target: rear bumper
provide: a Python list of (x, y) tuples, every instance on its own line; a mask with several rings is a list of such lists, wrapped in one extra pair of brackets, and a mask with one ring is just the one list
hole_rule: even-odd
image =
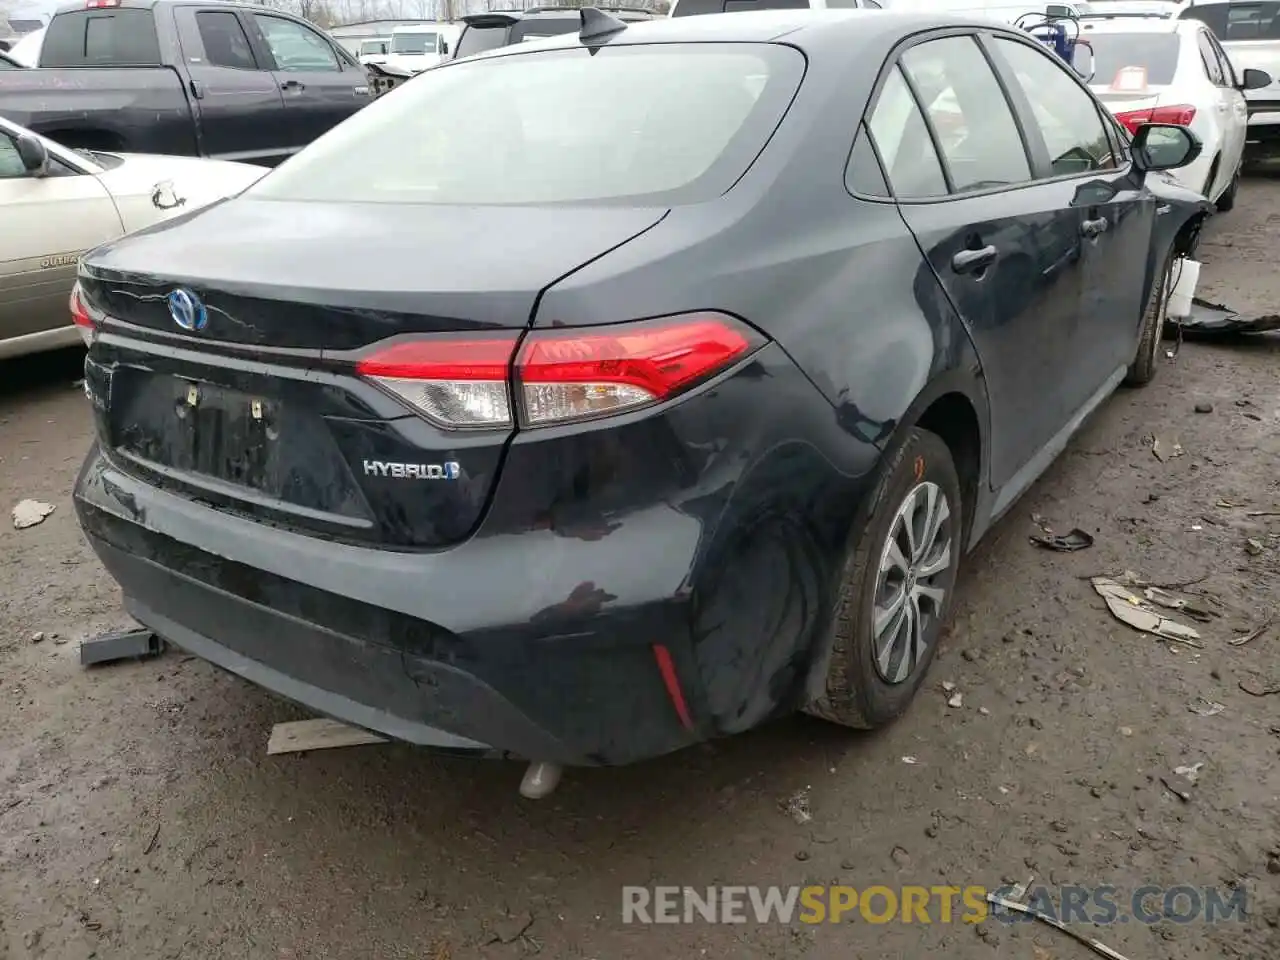
[[(528, 537), (529, 551), (505, 546), (505, 561), (484, 550), (455, 549), (444, 555), (386, 553), (312, 540), (213, 510), (152, 487), (112, 467), (95, 447), (76, 482), (75, 503), (82, 527), (108, 572), (120, 583), (130, 615), (175, 645), (319, 713), (401, 740), (430, 747), (581, 765), (626, 763), (678, 749), (704, 736), (683, 725), (656, 665), (653, 643), (664, 643), (678, 666), (687, 661), (688, 631), (684, 611), (669, 601), (647, 599), (678, 594), (658, 585), (655, 570), (688, 571), (696, 538), (659, 521), (629, 546), (640, 556), (628, 604), (602, 616), (589, 584), (560, 585), (554, 571), (532, 589), (521, 589), (502, 574), (522, 565), (525, 580), (556, 548)], [(573, 628), (575, 604), (590, 621), (590, 628)], [(379, 606), (359, 597), (372, 592), (385, 598)], [(183, 531), (181, 540), (157, 531)]]

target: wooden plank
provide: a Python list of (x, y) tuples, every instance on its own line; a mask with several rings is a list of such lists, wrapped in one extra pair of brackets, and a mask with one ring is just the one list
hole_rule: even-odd
[(272, 729), (267, 748), (268, 755), (371, 744), (387, 742), (386, 738), (357, 727), (353, 727), (328, 718), (317, 718), (307, 720), (276, 724)]

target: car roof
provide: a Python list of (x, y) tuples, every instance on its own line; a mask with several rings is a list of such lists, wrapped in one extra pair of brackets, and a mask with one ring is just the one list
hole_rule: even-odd
[[(772, 42), (785, 37), (788, 43), (804, 50), (815, 50), (832, 45), (842, 45), (851, 50), (856, 46), (892, 43), (905, 36), (933, 28), (968, 27), (1026, 37), (1030, 35), (1007, 24), (977, 16), (952, 16), (924, 11), (898, 12), (893, 10), (861, 9), (820, 10), (800, 9), (772, 9), (673, 18), (667, 17), (628, 23), (625, 30), (610, 37), (608, 41), (614, 44), (720, 42)], [(577, 32), (537, 41), (539, 50), (575, 47), (580, 43)], [(509, 55), (527, 50), (528, 44), (490, 50), (467, 59)]]

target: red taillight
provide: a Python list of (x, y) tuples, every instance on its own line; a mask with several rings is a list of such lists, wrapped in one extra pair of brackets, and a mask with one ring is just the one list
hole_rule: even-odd
[(661, 401), (718, 372), (748, 353), (757, 341), (749, 330), (733, 319), (717, 314), (695, 314), (653, 321), (617, 325), (590, 330), (556, 329), (532, 333), (522, 346), (515, 369), (524, 416), (530, 426), (604, 415)]
[(1115, 117), (1131, 134), (1135, 134), (1138, 128), (1144, 124), (1155, 123), (1188, 126), (1193, 122), (1197, 110), (1193, 105), (1179, 104), (1117, 113)]
[(86, 0), (85, 8), (88, 9), (114, 8), (120, 6), (120, 0)]
[(374, 381), (435, 421), (447, 427), (466, 428), (509, 426), (512, 422), (509, 399), (508, 374), (518, 335), (512, 333), (490, 338), (413, 340), (394, 344), (357, 363), (357, 372)]
[(79, 330), (87, 347), (90, 343), (96, 326), (93, 317), (83, 299), (78, 281), (73, 287), (69, 303), (71, 315), (74, 323)]
[(458, 428), (501, 427), (513, 424), (510, 396), (517, 396), (523, 424), (537, 426), (604, 416), (666, 400), (732, 365), (763, 343), (759, 335), (732, 317), (715, 313), (701, 313), (593, 328), (556, 328), (528, 333), (512, 363), (518, 340), (515, 334), (490, 338), (428, 339), (400, 342), (357, 362), (356, 370), (443, 426)]

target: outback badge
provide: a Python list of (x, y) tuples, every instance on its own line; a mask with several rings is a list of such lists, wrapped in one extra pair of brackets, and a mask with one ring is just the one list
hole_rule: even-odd
[(427, 464), (367, 460), (362, 461), (365, 476), (426, 480), (458, 480), (461, 474), (460, 464), (454, 461), (448, 461), (441, 464)]

